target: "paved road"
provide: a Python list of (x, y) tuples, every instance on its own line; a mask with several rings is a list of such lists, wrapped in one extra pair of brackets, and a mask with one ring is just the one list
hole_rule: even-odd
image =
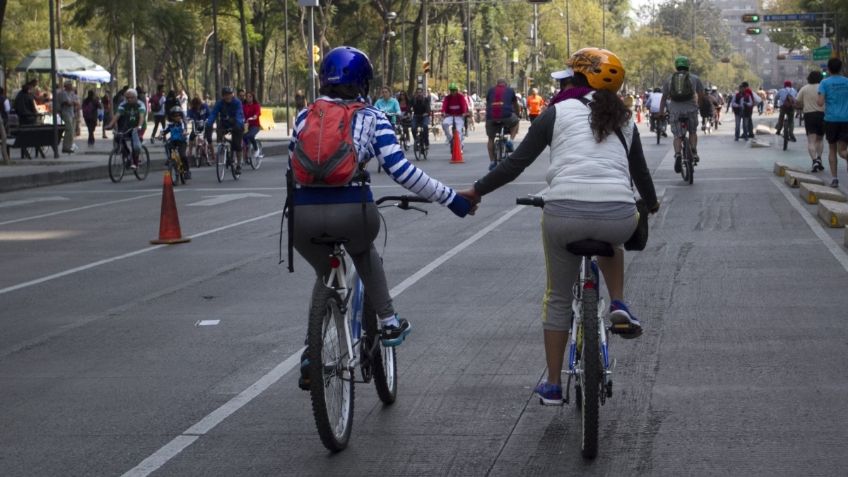
[[(157, 173), (144, 183), (93, 181), (0, 195), (0, 471), (0, 475), (119, 475), (132, 469), (142, 475), (290, 475), (548, 475), (559, 472), (599, 475), (833, 475), (843, 472), (848, 376), (838, 366), (848, 355), (845, 320), (848, 261), (838, 233), (807, 222), (810, 210), (771, 176), (771, 164), (777, 156), (805, 164), (801, 142), (788, 152), (750, 149), (722, 134), (703, 139), (695, 185), (686, 187), (672, 171), (668, 144), (645, 146), (664, 205), (653, 221), (648, 250), (628, 256), (626, 294), (648, 327), (639, 341), (613, 341), (616, 396), (601, 409), (602, 451), (596, 462), (584, 463), (579, 454), (579, 425), (574, 407), (540, 407), (530, 392), (544, 371), (539, 314), (544, 282), (538, 210), (514, 207), (514, 197), (543, 190), (546, 157), (541, 157), (517, 182), (487, 197), (477, 216), (461, 220), (434, 204), (428, 215), (385, 209), (389, 235), (384, 257), (397, 308), (416, 325), (412, 337), (400, 350), (400, 399), (385, 409), (370, 387), (358, 386), (352, 446), (341, 454), (329, 455), (317, 439), (307, 395), (296, 388), (295, 364), (303, 342), (311, 272), (299, 258), (293, 275), (277, 264), (283, 159), (269, 158), (261, 170), (218, 185), (209, 169), (197, 171), (192, 185), (176, 190), (183, 232), (194, 239), (188, 244), (163, 248), (147, 245), (157, 233), (160, 193)], [(479, 130), (467, 146), (466, 165), (448, 165), (445, 145), (434, 146), (432, 160), (418, 165), (451, 185), (466, 186), (486, 169)], [(374, 178), (377, 195), (400, 191), (382, 175)], [(437, 261), (444, 262), (428, 273), (418, 273)], [(198, 326), (201, 320), (220, 320), (217, 325)]]

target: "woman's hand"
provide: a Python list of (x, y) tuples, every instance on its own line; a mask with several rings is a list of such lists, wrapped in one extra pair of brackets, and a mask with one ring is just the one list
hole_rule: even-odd
[(456, 191), (458, 195), (462, 196), (472, 204), (471, 212), (470, 210), (469, 214), (473, 215), (481, 201), (481, 197), (472, 186), (469, 188), (464, 190), (460, 190)]

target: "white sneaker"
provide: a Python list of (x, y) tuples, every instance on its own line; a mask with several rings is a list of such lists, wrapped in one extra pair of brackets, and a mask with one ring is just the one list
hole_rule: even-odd
[(76, 152), (78, 150), (78, 146), (74, 143), (75, 144), (72, 144), (71, 150), (72, 152)]

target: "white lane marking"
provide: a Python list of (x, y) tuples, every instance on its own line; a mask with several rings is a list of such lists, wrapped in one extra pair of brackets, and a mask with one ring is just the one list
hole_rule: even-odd
[(10, 201), (0, 202), (0, 208), (31, 204), (36, 203), (42, 202), (61, 201), (66, 201), (71, 199), (60, 196), (51, 196), (47, 197), (40, 197), (29, 199), (14, 200)]
[(68, 213), (95, 208), (126, 202), (133, 201), (160, 195), (161, 191), (153, 194), (149, 194), (122, 199), (107, 202), (92, 204), (84, 206), (36, 215), (0, 222), (0, 226), (27, 221)]
[[(157, 470), (203, 435), (210, 431), (228, 417), (259, 395), (293, 369), (299, 365), (300, 355), (306, 347), (302, 347), (249, 387), (176, 437), (132, 469), (125, 473), (122, 477), (145, 477)], [(492, 223), (479, 231), (469, 238), (442, 255), (390, 290), (390, 294), (395, 297), (413, 285), (442, 264), (483, 237), (510, 218), (526, 207), (517, 206)]]
[(785, 197), (801, 216), (816, 236), (821, 240), (831, 253), (848, 273), (848, 254), (840, 245), (835, 242), (825, 230), (824, 226), (805, 208), (801, 205), (799, 200), (784, 185), (782, 181), (772, 177), (771, 181)]
[[(100, 260), (84, 265), (43, 277), (0, 289), (0, 295), (43, 283), (97, 267), (103, 265), (146, 253), (168, 246), (169, 245), (154, 245), (116, 256)], [(193, 239), (263, 219), (273, 216), (278, 216), (282, 213), (282, 209), (270, 213), (237, 222), (188, 236)]]
[(237, 193), (235, 194), (223, 194), (212, 196), (204, 196), (204, 199), (197, 202), (186, 204), (189, 206), (217, 206), (229, 202), (249, 198), (266, 198), (271, 196), (259, 193)]
[(221, 320), (198, 320), (195, 324), (195, 326), (215, 326), (219, 324)]

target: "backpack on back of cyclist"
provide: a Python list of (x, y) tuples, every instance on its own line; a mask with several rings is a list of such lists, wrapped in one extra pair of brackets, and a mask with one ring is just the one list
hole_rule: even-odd
[(688, 70), (681, 70), (675, 72), (671, 77), (669, 85), (669, 96), (674, 101), (682, 102), (692, 100), (695, 93), (692, 84)]
[(337, 101), (318, 99), (308, 107), (303, 126), (297, 135), (297, 142), (292, 155), (291, 162), (295, 183), (311, 187), (337, 187), (346, 185), (355, 179), (359, 170), (358, 160), (353, 137), (353, 116), (366, 105), (361, 102)]

